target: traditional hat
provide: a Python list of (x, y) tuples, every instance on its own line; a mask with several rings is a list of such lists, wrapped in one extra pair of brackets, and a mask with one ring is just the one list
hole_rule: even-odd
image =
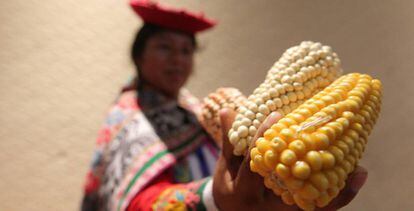
[(183, 9), (179, 9), (173, 8), (166, 6), (147, 0), (130, 0), (130, 5), (138, 15), (142, 18), (145, 23), (149, 23), (161, 26), (166, 28), (183, 31), (192, 34), (208, 29), (216, 25), (217, 21), (205, 17), (203, 13), (197, 14)]

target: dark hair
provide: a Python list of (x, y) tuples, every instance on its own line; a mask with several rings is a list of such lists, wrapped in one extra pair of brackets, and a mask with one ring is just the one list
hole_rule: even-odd
[[(141, 57), (146, 45), (147, 40), (151, 37), (159, 33), (161, 33), (167, 31), (175, 31), (157, 25), (146, 23), (139, 29), (132, 46), (131, 53), (131, 58), (138, 70), (138, 68), (136, 62), (137, 58)], [(190, 37), (192, 43), (195, 48), (197, 48), (197, 42), (195, 36), (192, 34), (185, 33), (185, 32), (178, 31), (176, 32), (182, 33)]]

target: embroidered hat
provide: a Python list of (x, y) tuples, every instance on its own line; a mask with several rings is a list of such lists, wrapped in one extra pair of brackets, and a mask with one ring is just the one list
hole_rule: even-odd
[(166, 6), (147, 0), (130, 0), (130, 5), (138, 15), (142, 18), (145, 23), (149, 23), (161, 26), (166, 28), (183, 31), (192, 34), (208, 29), (216, 25), (217, 21), (205, 17), (203, 13), (198, 13), (198, 14), (182, 9), (173, 8)]

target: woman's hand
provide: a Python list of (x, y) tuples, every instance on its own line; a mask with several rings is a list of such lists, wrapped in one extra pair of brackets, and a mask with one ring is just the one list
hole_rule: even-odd
[[(213, 196), (217, 207), (222, 211), (233, 210), (301, 210), (296, 206), (291, 206), (284, 204), (282, 200), (269, 189), (265, 188), (262, 176), (251, 171), (249, 163), (250, 161), (250, 152), (243, 157), (233, 156), (233, 147), (229, 141), (227, 135), (236, 115), (234, 111), (227, 109), (223, 109), (220, 113), (221, 122), (223, 134), (222, 152), (217, 164), (216, 171), (214, 175), (213, 192)], [(320, 209), (325, 211), (336, 210), (348, 204), (356, 195), (361, 187), (365, 182), (367, 175), (366, 170), (361, 167), (357, 167), (355, 171), (350, 175), (346, 183), (347, 185), (341, 192), (327, 207)], [(277, 113), (272, 113), (260, 127), (253, 140), (254, 140), (264, 135), (262, 134), (282, 117)], [(249, 152), (252, 146), (249, 147)]]

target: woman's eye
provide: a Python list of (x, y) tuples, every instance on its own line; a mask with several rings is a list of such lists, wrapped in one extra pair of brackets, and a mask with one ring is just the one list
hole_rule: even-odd
[(165, 44), (159, 44), (158, 47), (158, 49), (163, 50), (171, 50), (171, 47), (169, 45)]

